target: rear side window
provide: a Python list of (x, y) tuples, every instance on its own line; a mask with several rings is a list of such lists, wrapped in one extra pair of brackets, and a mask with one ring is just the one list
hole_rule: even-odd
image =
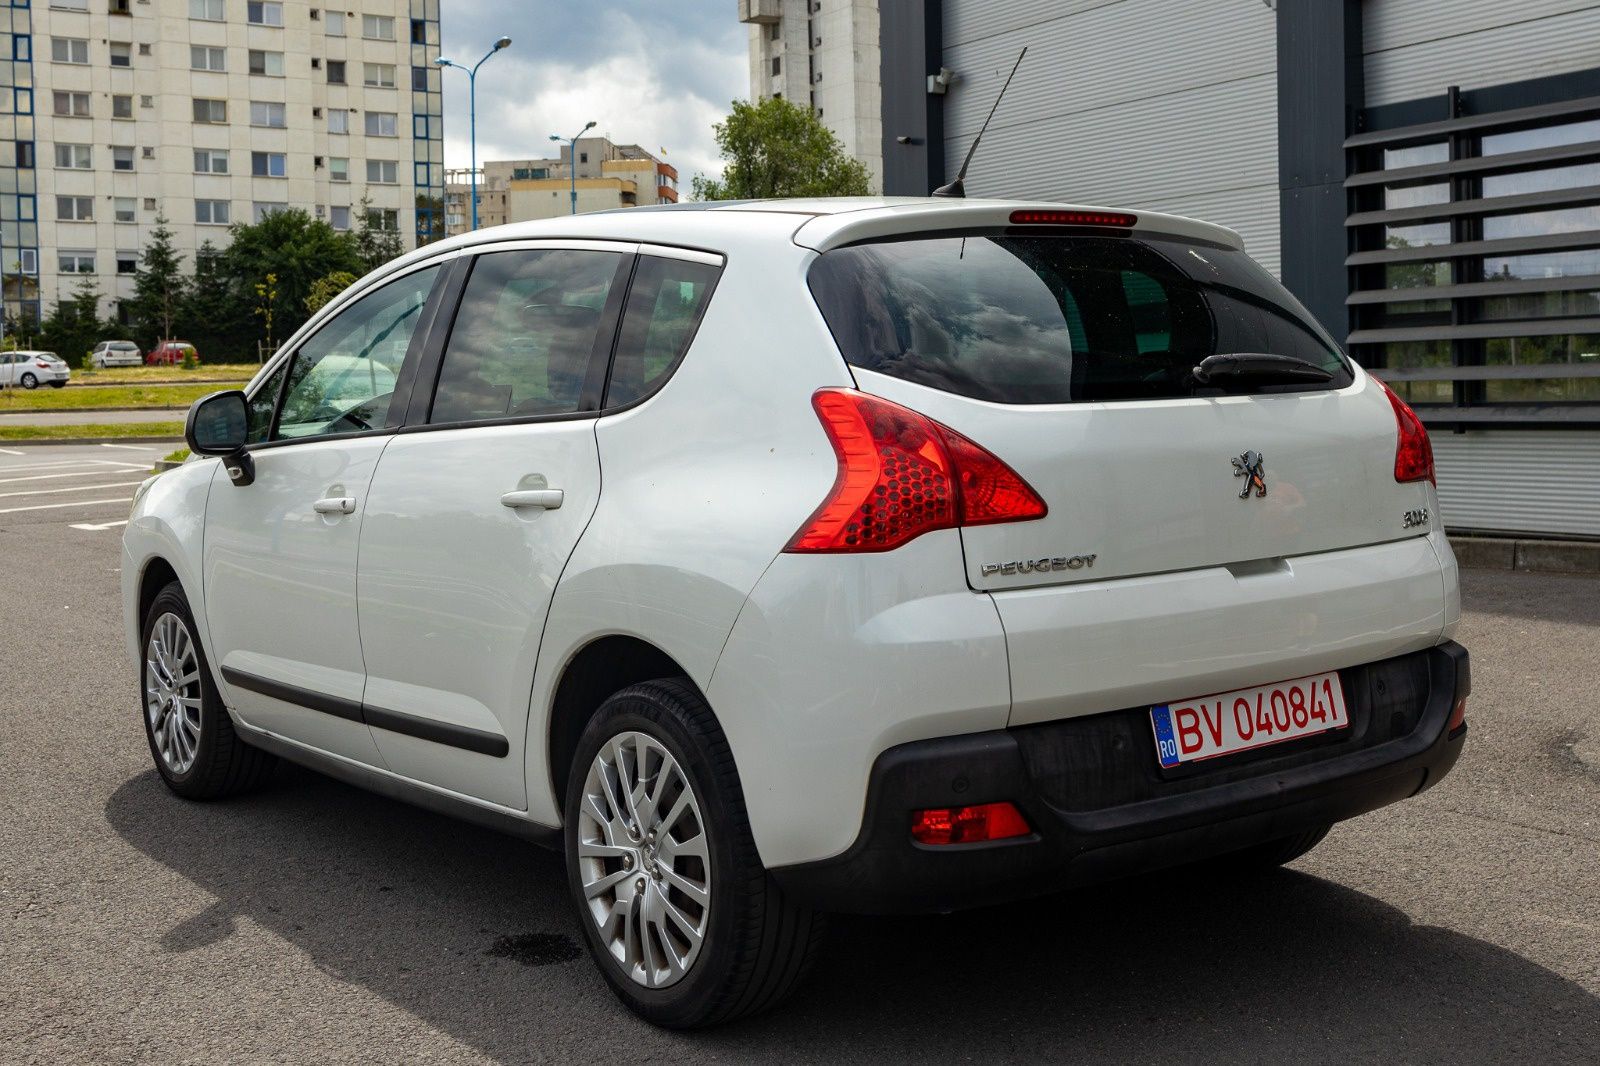
[(968, 397), (1011, 404), (1170, 398), (1193, 394), (1189, 370), (1208, 355), (1220, 353), (1268, 353), (1295, 356), (1335, 373), (1334, 382), (1316, 388), (1342, 387), (1351, 380), (1347, 364), (1278, 282), (1243, 253), (1207, 244), (1152, 238), (987, 234), (865, 243), (827, 252), (811, 268), (808, 284), (849, 364)]
[(687, 350), (705, 310), (720, 269), (708, 264), (646, 255), (639, 262), (629, 294), (604, 404), (607, 409), (625, 406), (647, 397), (663, 384)]
[(436, 424), (570, 414), (579, 410), (585, 379), (604, 334), (609, 343), (605, 309), (625, 258), (619, 253), (587, 250), (511, 250), (481, 255), (476, 260), (450, 334), (429, 419)]

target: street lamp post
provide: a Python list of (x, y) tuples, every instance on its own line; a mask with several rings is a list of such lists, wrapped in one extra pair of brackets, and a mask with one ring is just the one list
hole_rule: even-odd
[(451, 67), (465, 71), (469, 78), (470, 169), (469, 173), (471, 193), (471, 229), (476, 230), (478, 226), (477, 178), (475, 120), (475, 80), (479, 67), (497, 52), (509, 46), (512, 42), (510, 36), (501, 36), (484, 56), (469, 69), (442, 56), (436, 58), (435, 63), (442, 68)]
[(579, 133), (570, 138), (564, 138), (559, 135), (550, 135), (550, 140), (558, 142), (567, 139), (570, 143), (569, 167), (571, 178), (571, 214), (575, 215), (577, 210), (576, 171), (578, 159), (576, 149), (576, 144), (583, 134), (597, 125), (596, 121), (589, 121)]

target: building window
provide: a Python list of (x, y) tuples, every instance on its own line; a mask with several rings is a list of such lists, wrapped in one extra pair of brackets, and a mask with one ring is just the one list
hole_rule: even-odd
[(59, 143), (55, 144), (55, 165), (57, 169), (73, 169), (88, 170), (92, 169), (92, 147), (86, 144)]
[(366, 213), (367, 223), (370, 229), (389, 232), (399, 232), (398, 213), (397, 209), (369, 208)]
[(395, 88), (396, 67), (392, 64), (363, 63), (363, 84), (368, 87), (389, 88)]
[(118, 197), (113, 200), (114, 208), (114, 221), (120, 223), (132, 223), (136, 221), (136, 199), (131, 197)]
[(430, 86), (429, 72), (427, 68), (413, 66), (412, 71), (412, 88), (414, 92), (426, 92), (431, 91)]
[(286, 157), (285, 153), (252, 152), (252, 175), (258, 177), (286, 177)]
[(345, 36), (346, 32), (345, 19), (345, 11), (326, 11), (324, 17), (326, 36)]
[(327, 60), (327, 83), (341, 85), (346, 84), (346, 62), (342, 60)]
[(118, 251), (115, 256), (117, 274), (130, 275), (136, 273), (138, 268), (138, 253), (131, 251)]
[(395, 18), (390, 16), (368, 15), (363, 14), (362, 19), (362, 37), (369, 39), (386, 40), (391, 41), (395, 40)]
[(154, 159), (155, 155), (155, 149), (151, 146), (142, 147), (142, 157), (146, 159)]
[(95, 274), (95, 258), (93, 252), (61, 252), (58, 257), (58, 272), (62, 274)]
[(587, 164), (589, 161), (588, 152), (582, 152), (579, 156), (580, 165)]
[(15, 88), (12, 95), (12, 108), (15, 114), (32, 114), (33, 108), (32, 89)]
[(51, 37), (51, 57), (53, 62), (87, 65), (89, 61), (88, 39)]
[(112, 146), (111, 149), (114, 171), (133, 171), (135, 166), (135, 155), (133, 146)]
[(224, 21), (226, 17), (225, 8), (226, 0), (189, 0), (189, 18), (194, 19), (212, 21)]
[(769, 25), (769, 39), (775, 41), (781, 40), (781, 21), (775, 21)]
[(193, 98), (193, 122), (203, 124), (227, 124), (227, 101), (220, 99), (213, 99)]
[(328, 166), (330, 181), (337, 182), (349, 182), (349, 159), (344, 157), (329, 157)]
[(331, 206), (329, 210), (329, 223), (333, 229), (341, 231), (350, 230), (350, 208), (346, 206)]
[(230, 218), (230, 202), (225, 200), (197, 200), (195, 202), (195, 220), (196, 224), (225, 225), (229, 224)]
[(112, 98), (112, 119), (133, 119), (133, 99), (131, 95), (115, 94)]
[(282, 52), (272, 51), (250, 50), (248, 54), (249, 73), (253, 75), (280, 77), (284, 76), (284, 56)]
[(197, 45), (191, 45), (191, 69), (205, 71), (214, 71), (221, 72), (226, 70), (226, 49), (221, 47), (212, 47)]
[(30, 62), (32, 58), (31, 51), (31, 35), (24, 33), (15, 33), (12, 39), (13, 54), (12, 59), (19, 62)]
[(427, 33), (427, 20), (412, 18), (410, 22), (410, 39), (412, 44), (428, 44)]
[(425, 115), (414, 115), (413, 130), (413, 138), (419, 140), (425, 140), (429, 139), (430, 126), (429, 116)]
[(349, 130), (349, 111), (342, 109), (331, 109), (328, 114), (328, 133), (333, 134), (347, 134)]
[(15, 155), (17, 167), (21, 169), (33, 169), (35, 165), (34, 143), (30, 141), (17, 141)]
[(86, 117), (90, 115), (90, 94), (86, 92), (70, 92), (57, 90), (52, 92), (53, 108), (53, 114), (60, 116), (71, 116)]
[(368, 136), (397, 137), (397, 117), (396, 113), (373, 112), (369, 111), (365, 115), (365, 132)]
[(388, 160), (368, 160), (366, 164), (367, 178), (368, 183), (393, 184), (398, 184), (397, 167), (397, 162)]
[(279, 27), (283, 27), (283, 4), (274, 0), (247, 0), (247, 22), (256, 25)]
[(57, 196), (57, 221), (93, 221), (93, 198), (86, 196)]
[(114, 67), (131, 67), (132, 45), (128, 42), (113, 42), (109, 44), (110, 65)]
[(777, 76), (781, 74), (781, 57), (775, 56), (771, 58), (771, 73), (773, 76)]
[(286, 105), (282, 103), (259, 101), (250, 101), (250, 125), (255, 126), (277, 128), (284, 128), (286, 124)]
[(49, 7), (72, 11), (78, 11), (87, 12), (89, 9), (89, 0), (49, 0)]
[(271, 215), (288, 210), (288, 204), (284, 203), (271, 202), (265, 203), (256, 201), (253, 205), (253, 221), (258, 224)]

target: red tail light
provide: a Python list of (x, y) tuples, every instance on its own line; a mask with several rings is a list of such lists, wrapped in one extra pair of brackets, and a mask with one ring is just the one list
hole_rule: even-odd
[(1455, 705), (1447, 722), (1447, 733), (1452, 733), (1464, 725), (1467, 699), (1463, 696)]
[(1398, 440), (1395, 460), (1394, 477), (1397, 482), (1411, 482), (1425, 480), (1436, 484), (1433, 452), (1427, 431), (1413, 409), (1380, 379), (1374, 378), (1383, 390), (1393, 408), (1398, 428)]
[(973, 843), (1026, 836), (1033, 831), (1021, 813), (1010, 801), (981, 805), (913, 811), (911, 835), (919, 843), (936, 846)]
[(1022, 209), (1011, 212), (1010, 223), (1017, 225), (1070, 225), (1093, 226), (1131, 227), (1137, 223), (1137, 216), (1129, 213), (1073, 210), (1049, 210)]
[(791, 552), (874, 552), (891, 550), (927, 532), (944, 528), (1041, 518), (1048, 512), (1045, 503), (1031, 487), (1005, 463), (961, 434), (899, 404), (850, 389), (821, 389), (812, 401), (838, 457), (838, 474), (831, 492), (785, 549)]
[(44, 369), (49, 369), (51, 364), (42, 361), (38, 361), (35, 365), (37, 368)]

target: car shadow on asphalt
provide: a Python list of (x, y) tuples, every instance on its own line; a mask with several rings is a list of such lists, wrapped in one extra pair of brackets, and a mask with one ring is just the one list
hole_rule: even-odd
[[(1287, 869), (1238, 879), (1171, 875), (953, 916), (838, 919), (808, 985), (778, 1011), (709, 1033), (677, 1034), (653, 1030), (626, 1013), (575, 946), (581, 939), (558, 855), (287, 766), (265, 790), (235, 800), (203, 805), (177, 799), (148, 770), (117, 789), (104, 811), (122, 839), (214, 897), (215, 903), (154, 933), (167, 954), (223, 949), (244, 920), (281, 937), (331, 977), (367, 988), (435, 1029), (498, 1061), (562, 1057), (628, 1046), (641, 1058), (886, 1060), (1349, 1061), (1583, 1061), (1600, 1041), (1600, 1001), (1581, 987), (1505, 949), (1447, 930), (1413, 924), (1400, 910), (1341, 885)], [(293, 1032), (286, 1032), (284, 1053), (294, 1060)]]

